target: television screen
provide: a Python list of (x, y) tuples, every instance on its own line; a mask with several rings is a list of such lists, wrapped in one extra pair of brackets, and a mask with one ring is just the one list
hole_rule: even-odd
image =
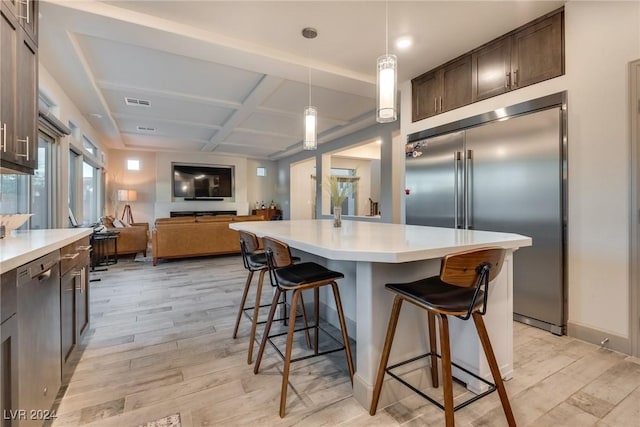
[(173, 196), (177, 197), (199, 199), (216, 199), (229, 198), (233, 197), (233, 166), (193, 165), (173, 164)]

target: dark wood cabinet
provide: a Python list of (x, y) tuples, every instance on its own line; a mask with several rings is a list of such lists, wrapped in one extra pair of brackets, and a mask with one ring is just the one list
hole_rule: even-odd
[(564, 36), (563, 25), (564, 11), (560, 9), (525, 25), (412, 80), (412, 118), (413, 122), (478, 101), (564, 74)]
[(473, 100), (477, 101), (507, 92), (511, 89), (511, 38), (506, 37), (490, 43), (476, 51), (472, 54), (473, 96)]
[(563, 29), (563, 13), (558, 13), (542, 21), (527, 27), (513, 34), (513, 45), (511, 57), (512, 81), (512, 88), (520, 88), (564, 74)]
[(467, 55), (451, 62), (431, 72), (425, 74), (413, 80), (412, 84), (413, 114), (413, 121), (419, 120), (428, 117), (471, 103), (471, 57)]
[(74, 367), (70, 357), (75, 347), (79, 343), (89, 324), (88, 275), (90, 244), (88, 236), (61, 248), (60, 267), (61, 276), (60, 280), (61, 348), (62, 379), (64, 383), (70, 379)]
[(282, 211), (279, 209), (270, 209), (264, 208), (266, 209), (256, 209), (252, 210), (252, 215), (262, 215), (265, 221), (266, 220), (277, 220), (282, 219)]
[(4, 415), (18, 409), (18, 366), (17, 319), (16, 315), (17, 307), (17, 269), (3, 273), (0, 279), (1, 293), (0, 297), (1, 305), (0, 342), (0, 412), (3, 416), (0, 425), (3, 427), (10, 427), (16, 423)]
[[(37, 124), (38, 70), (37, 41), (33, 38), (37, 35), (38, 3), (33, 0), (24, 3), (2, 0), (0, 7), (1, 16), (0, 23), (2, 56), (0, 63), (1, 80), (0, 85), (0, 168), (23, 173), (32, 173), (37, 166)], [(30, 12), (29, 22), (27, 22), (26, 13), (27, 7)]]

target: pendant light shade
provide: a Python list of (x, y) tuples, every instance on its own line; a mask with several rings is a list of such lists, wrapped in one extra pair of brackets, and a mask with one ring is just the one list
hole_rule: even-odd
[(386, 54), (379, 57), (377, 61), (377, 100), (376, 121), (380, 123), (392, 122), (397, 120), (397, 57), (394, 55)]
[(376, 121), (380, 123), (392, 122), (397, 120), (397, 56), (388, 53), (388, 1), (385, 1), (385, 54), (381, 56), (377, 59), (377, 98)]
[(303, 144), (303, 150), (313, 150), (317, 149), (317, 109), (312, 106), (307, 106), (304, 110), (304, 122), (305, 130)]

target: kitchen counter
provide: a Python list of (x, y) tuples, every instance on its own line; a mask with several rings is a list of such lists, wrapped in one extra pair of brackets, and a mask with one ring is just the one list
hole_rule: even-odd
[[(349, 335), (356, 340), (356, 371), (353, 381), (353, 395), (368, 410), (375, 380), (393, 297), (385, 288), (385, 284), (411, 281), (439, 274), (441, 257), (447, 254), (482, 247), (495, 246), (507, 249), (504, 266), (489, 288), (488, 312), (485, 316), (485, 322), (503, 377), (508, 378), (513, 374), (513, 252), (518, 248), (532, 245), (531, 238), (515, 234), (371, 222), (343, 221), (341, 228), (334, 228), (331, 220), (297, 220), (269, 222), (241, 222), (229, 224), (232, 229), (250, 231), (261, 237), (269, 236), (285, 242), (305, 261), (317, 262), (333, 270), (342, 272), (345, 277), (338, 281)], [(427, 349), (427, 321), (425, 311), (408, 304), (404, 305), (390, 357), (389, 364), (425, 353)], [(492, 378), (473, 324), (450, 316), (450, 329), (453, 361), (486, 379)], [(385, 385), (380, 405), (384, 406), (409, 395), (410, 391), (394, 380)], [(332, 324), (338, 323), (332, 300), (324, 288), (321, 292), (321, 315)], [(486, 385), (454, 368), (453, 375), (466, 383), (469, 390), (479, 392), (485, 390)], [(410, 379), (420, 382), (420, 369), (408, 374)]]
[(70, 228), (68, 229), (56, 229), (36, 230), (14, 231), (4, 238), (0, 240), (0, 271), (5, 272), (30, 262), (53, 251), (57, 250), (84, 237), (91, 235), (93, 232), (93, 228)]

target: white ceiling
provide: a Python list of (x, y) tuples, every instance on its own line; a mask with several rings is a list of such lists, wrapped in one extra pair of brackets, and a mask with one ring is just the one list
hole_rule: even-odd
[[(385, 1), (112, 1), (53, 0), (41, 2), (40, 39), (40, 60), (112, 148), (207, 152), (276, 159), (301, 150), (302, 111), (309, 102), (309, 73), (312, 81), (312, 104), (319, 109), (319, 141), (326, 142), (375, 123), (375, 59), (385, 51)], [(562, 5), (563, 1), (393, 1), (389, 1), (389, 51), (398, 55), (399, 81), (403, 82)], [(412, 36), (415, 44), (407, 51), (398, 51), (392, 42), (403, 34)], [(308, 26), (318, 29), (319, 36), (311, 41), (301, 36), (301, 30)], [(125, 96), (149, 101), (150, 107), (125, 105)]]

